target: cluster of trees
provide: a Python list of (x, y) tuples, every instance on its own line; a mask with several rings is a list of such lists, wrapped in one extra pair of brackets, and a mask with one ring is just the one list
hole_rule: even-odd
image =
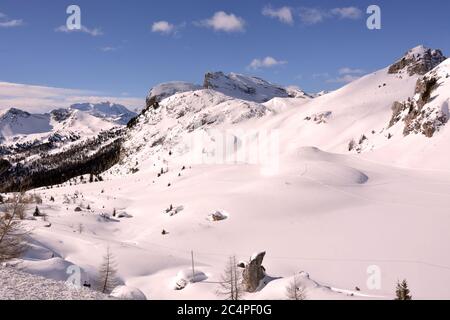
[(101, 139), (95, 138), (76, 145), (67, 150), (53, 154), (46, 153), (41, 155), (33, 161), (21, 163), (20, 162), (8, 166), (5, 164), (2, 165), (8, 169), (2, 171), (0, 167), (0, 192), (15, 192), (19, 190), (28, 189), (52, 185), (60, 184), (74, 177), (86, 174), (98, 175), (108, 169), (120, 160), (122, 145), (122, 138), (118, 138), (103, 145)]

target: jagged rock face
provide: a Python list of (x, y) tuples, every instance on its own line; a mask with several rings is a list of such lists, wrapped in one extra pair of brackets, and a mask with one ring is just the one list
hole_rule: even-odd
[(266, 253), (262, 252), (252, 256), (249, 263), (246, 264), (243, 273), (243, 280), (244, 290), (247, 292), (255, 292), (259, 286), (261, 281), (265, 276), (265, 270), (262, 264), (264, 257)]
[(71, 116), (72, 112), (68, 109), (58, 109), (50, 112), (54, 120), (58, 122), (62, 122), (66, 120)]
[(420, 95), (417, 101), (417, 104), (420, 109), (421, 108), (426, 104), (428, 103), (431, 97), (431, 94), (437, 86), (438, 80), (436, 77), (432, 76), (430, 77), (424, 77), (423, 79), (419, 79), (417, 82), (416, 86), (415, 93)]
[(446, 58), (439, 49), (433, 50), (426, 48), (422, 46), (419, 46), (410, 50), (397, 62), (390, 66), (389, 70), (389, 74), (395, 74), (400, 72), (406, 69), (406, 71), (410, 76), (417, 75), (424, 75), (433, 69), (441, 63), (446, 60)]
[(434, 70), (417, 81), (415, 92), (415, 97), (403, 102), (394, 102), (392, 108), (393, 114), (389, 126), (390, 128), (400, 121), (403, 121), (405, 126), (403, 131), (404, 137), (412, 133), (420, 133), (429, 138), (433, 137), (433, 136), (437, 130), (448, 122), (449, 118), (448, 114), (448, 110), (445, 110), (445, 106), (434, 106), (429, 104), (433, 99), (432, 94), (439, 86), (440, 78)]
[(226, 75), (222, 72), (210, 72), (205, 75), (203, 87), (206, 89), (212, 89), (228, 96), (236, 98), (260, 103), (268, 101), (275, 97), (281, 97), (288, 98), (289, 94), (286, 89), (268, 82), (259, 78), (246, 76), (233, 73)]

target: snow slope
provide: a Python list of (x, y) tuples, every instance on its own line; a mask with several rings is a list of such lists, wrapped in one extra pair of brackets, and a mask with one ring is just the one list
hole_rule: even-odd
[(202, 88), (197, 85), (186, 82), (178, 81), (172, 81), (174, 82), (163, 83), (156, 86), (151, 89), (147, 97), (147, 101), (154, 99), (158, 102), (162, 101), (162, 100), (171, 96), (177, 93), (180, 93), (188, 91), (194, 91)]
[[(108, 245), (116, 257), (121, 283), (137, 288), (153, 299), (219, 299), (216, 293), (228, 257), (235, 254), (238, 261), (248, 261), (254, 252), (267, 251), (263, 264), (267, 275), (257, 292), (245, 294), (244, 299), (286, 299), (286, 287), (297, 273), (308, 299), (393, 299), (397, 280), (407, 279), (414, 299), (448, 299), (450, 276), (450, 217), (446, 206), (450, 190), (450, 172), (448, 162), (448, 126), (443, 124), (431, 139), (420, 133), (403, 135), (404, 119), (389, 127), (395, 102), (419, 99), (415, 94), (417, 85), (426, 77), (439, 77), (423, 109), (446, 113), (448, 106), (449, 64), (447, 60), (423, 74), (410, 72), (407, 65), (392, 74), (389, 67), (365, 76), (338, 90), (313, 99), (276, 98), (261, 104), (207, 89), (178, 93), (160, 101), (158, 108), (145, 111), (128, 132), (122, 161), (105, 173), (105, 181), (38, 190), (44, 199), (42, 207), (52, 225), (49, 229), (41, 219), (26, 222), (33, 228), (33, 239), (65, 261), (79, 265), (92, 280)], [(262, 140), (246, 140), (242, 132), (276, 132), (277, 151), (270, 160), (277, 165), (267, 171), (260, 162), (236, 157), (244, 149), (257, 150)], [(217, 131), (233, 138), (235, 148), (218, 162), (222, 146)], [(197, 282), (189, 284), (189, 272), (193, 250)], [(227, 218), (219, 221), (209, 218), (217, 211), (224, 213)], [(182, 279), (188, 283), (182, 290), (175, 290), (173, 285)], [(199, 133), (203, 138), (200, 146), (190, 143)], [(376, 287), (371, 287), (374, 269), (378, 275)], [(421, 62), (421, 57), (414, 55), (411, 63)], [(115, 211), (124, 215), (108, 218)], [(44, 256), (45, 266), (53, 261)], [(205, 162), (197, 162), (199, 153)], [(81, 212), (74, 212), (76, 207), (83, 208)]]

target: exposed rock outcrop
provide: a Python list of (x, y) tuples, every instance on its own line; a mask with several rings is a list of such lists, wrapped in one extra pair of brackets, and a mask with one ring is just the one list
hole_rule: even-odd
[(408, 51), (402, 58), (392, 65), (390, 67), (388, 72), (391, 74), (395, 74), (400, 72), (406, 69), (406, 71), (410, 76), (415, 75), (424, 75), (433, 69), (446, 59), (446, 58), (439, 49), (434, 50), (430, 49), (423, 46), (418, 46)]
[(245, 292), (254, 292), (259, 288), (260, 282), (265, 276), (265, 269), (262, 265), (263, 260), (266, 253), (264, 251), (259, 253), (255, 254), (251, 257), (249, 262), (244, 266), (245, 268), (243, 272), (243, 284)]
[(404, 123), (403, 135), (406, 136), (412, 133), (419, 133), (431, 138), (439, 128), (446, 124), (449, 120), (448, 107), (449, 106), (431, 103), (435, 99), (436, 91), (447, 77), (440, 74), (442, 70), (433, 70), (417, 81), (414, 98), (410, 98), (403, 102), (394, 102), (392, 109), (393, 113), (389, 124), (389, 128), (400, 122)]

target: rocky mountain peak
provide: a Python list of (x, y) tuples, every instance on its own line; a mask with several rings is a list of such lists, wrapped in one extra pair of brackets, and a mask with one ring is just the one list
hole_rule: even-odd
[(8, 119), (13, 120), (17, 118), (26, 118), (30, 116), (30, 113), (27, 112), (16, 108), (10, 108), (9, 110), (4, 113), (1, 117), (2, 120), (4, 120)]
[(424, 75), (433, 69), (441, 63), (446, 59), (441, 50), (437, 49), (433, 49), (427, 48), (422, 45), (418, 46), (407, 51), (402, 58), (389, 67), (389, 74), (393, 74), (400, 73), (406, 70), (407, 74), (411, 76), (416, 75)]

